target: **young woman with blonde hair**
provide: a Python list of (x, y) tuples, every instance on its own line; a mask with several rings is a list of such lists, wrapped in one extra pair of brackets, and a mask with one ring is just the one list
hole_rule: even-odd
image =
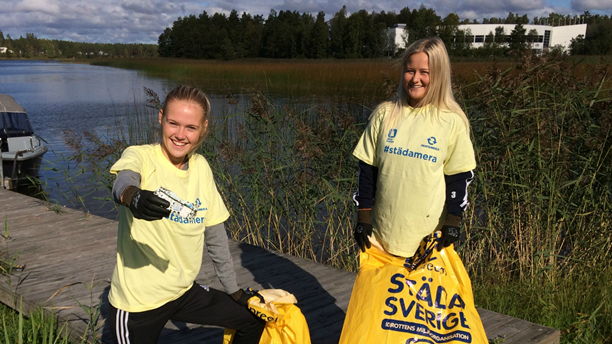
[(359, 160), (359, 184), (354, 199), (358, 209), (358, 222), (354, 229), (354, 237), (360, 249), (364, 251), (371, 246), (370, 240), (372, 236), (388, 252), (396, 256), (412, 257), (424, 237), (437, 230), (442, 233), (438, 248), (448, 247), (460, 238), (462, 214), (468, 204), (467, 189), (473, 177), (473, 170), (476, 166), (473, 147), (469, 135), (469, 121), (452, 95), (450, 61), (444, 44), (437, 36), (417, 41), (410, 45), (400, 58), (402, 72), (396, 95), (389, 101), (384, 102), (375, 109), (364, 132), (353, 153)]
[[(200, 89), (180, 85), (169, 93), (159, 114), (161, 143), (128, 147), (110, 171), (117, 175), (113, 188), (113, 196), (120, 205), (117, 244), (117, 262), (112, 278), (109, 296), (110, 308), (107, 320), (113, 334), (115, 343), (157, 343), (158, 337), (168, 320), (173, 320), (236, 329), (233, 344), (258, 344), (265, 324), (246, 309), (246, 303), (250, 295), (237, 286), (227, 235), (223, 224), (229, 214), (216, 187), (210, 167), (202, 155), (194, 153), (207, 135), (210, 112), (210, 101)], [(195, 279), (201, 267), (204, 243), (213, 262), (216, 274), (224, 288), (224, 292), (196, 283)], [(189, 214), (176, 210), (168, 210), (170, 203), (153, 192), (161, 187), (170, 190), (180, 199), (193, 204), (197, 212)]]

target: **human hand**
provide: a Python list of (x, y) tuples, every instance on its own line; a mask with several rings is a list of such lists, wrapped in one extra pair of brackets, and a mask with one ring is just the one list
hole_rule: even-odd
[(250, 288), (245, 289), (247, 290), (240, 289), (237, 291), (229, 295), (232, 299), (240, 305), (246, 308), (248, 308), (248, 302), (250, 298), (257, 296), (262, 304), (263, 303), (265, 302), (264, 298), (256, 291)]
[(358, 220), (357, 224), (354, 229), (354, 237), (361, 251), (365, 252), (367, 247), (368, 249), (371, 248), (371, 244), (369, 238), (372, 234), (371, 215), (371, 209), (359, 209), (358, 212)]
[(439, 251), (443, 248), (447, 247), (456, 242), (461, 236), (461, 218), (455, 215), (447, 214), (447, 218), (445, 223), (441, 229), (441, 236), (438, 242), (437, 249)]
[(157, 196), (152, 191), (146, 190), (137, 189), (133, 194), (129, 203), (129, 208), (135, 218), (149, 221), (158, 220), (169, 216), (171, 211), (167, 208), (170, 206), (169, 202)]
[(369, 238), (372, 233), (372, 225), (367, 223), (357, 223), (354, 229), (354, 238), (362, 252), (366, 252), (366, 246), (368, 249), (372, 247)]

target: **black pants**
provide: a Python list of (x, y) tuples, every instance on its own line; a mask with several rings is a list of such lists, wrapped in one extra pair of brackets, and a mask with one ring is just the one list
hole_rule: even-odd
[(160, 334), (168, 320), (173, 320), (197, 324), (217, 326), (237, 330), (232, 344), (258, 344), (265, 325), (263, 321), (257, 318), (244, 307), (239, 305), (223, 292), (210, 288), (194, 284), (191, 289), (179, 298), (153, 310), (141, 312), (128, 312), (118, 309), (111, 305), (109, 310), (108, 321), (116, 344), (151, 344), (156, 343)]

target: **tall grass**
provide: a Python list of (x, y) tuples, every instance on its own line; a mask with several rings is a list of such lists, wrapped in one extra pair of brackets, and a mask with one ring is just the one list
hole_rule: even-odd
[(299, 108), (298, 106), (275, 106), (262, 92), (253, 92), (250, 97), (250, 106), (241, 113), (241, 121), (236, 122), (224, 121), (213, 128), (213, 132), (226, 132), (227, 126), (235, 135), (219, 135), (209, 138), (201, 151), (212, 163), (220, 190), (231, 210), (230, 227), (233, 238), (264, 247), (348, 269), (353, 269), (355, 264), (350, 225), (353, 209), (348, 191), (356, 188), (356, 165), (350, 154), (363, 127), (356, 124), (355, 117), (344, 110), (332, 107)]
[(342, 98), (365, 99), (379, 99), (384, 95), (380, 87), (382, 82), (391, 78), (395, 81), (398, 68), (386, 60), (285, 60), (263, 60), (211, 61), (180, 59), (129, 59), (125, 60), (99, 60), (92, 64), (139, 70), (151, 76), (171, 79), (198, 86), (206, 91), (223, 92), (230, 89), (236, 92), (253, 89), (259, 89), (271, 94), (294, 98), (314, 95), (325, 96), (335, 95)]
[(19, 344), (23, 343), (38, 344), (68, 344), (72, 342), (68, 340), (68, 329), (67, 324), (58, 324), (53, 315), (46, 312), (41, 308), (33, 312), (27, 317), (20, 310), (16, 311), (4, 305), (0, 304), (0, 317), (2, 318), (0, 326), (0, 343), (7, 344)]
[(580, 76), (570, 61), (560, 56), (535, 57), (528, 55), (511, 68), (502, 71), (494, 65), (474, 84), (463, 88), (462, 97), (471, 119), (478, 163), (476, 179), (471, 190), (472, 204), (467, 220), (469, 237), (461, 253), (475, 284), (476, 298), (482, 307), (495, 310), (563, 330), (565, 342), (588, 343), (603, 343), (612, 341), (612, 273), (610, 266), (612, 239), (609, 234), (612, 217), (612, 110), (611, 89), (603, 89), (609, 75), (605, 65)]
[[(556, 55), (538, 56), (526, 55), (511, 65), (491, 64), (476, 76), (460, 78), (455, 90), (472, 123), (472, 130), (478, 165), (475, 180), (470, 190), (471, 205), (465, 219), (467, 239), (458, 249), (472, 278), (477, 306), (561, 329), (563, 343), (604, 343), (612, 341), (612, 273), (610, 266), (612, 243), (610, 235), (612, 188), (612, 113), (607, 64), (593, 64), (587, 69), (567, 57)], [(351, 154), (368, 118), (335, 106), (313, 107), (278, 105), (261, 92), (253, 91), (245, 107), (217, 118), (201, 152), (211, 163), (220, 190), (231, 212), (228, 228), (235, 239), (350, 270), (355, 270), (356, 249), (351, 239), (355, 213), (350, 198), (356, 187), (356, 163)], [(106, 170), (127, 145), (151, 142), (156, 139), (148, 131), (154, 132), (156, 109), (134, 113), (133, 127), (107, 142), (99, 142), (94, 138), (76, 153), (88, 160), (109, 188), (112, 181)], [(371, 85), (371, 94), (386, 95), (394, 89), (394, 82), (380, 73)], [(181, 62), (178, 67), (168, 67), (169, 72), (183, 66), (194, 79), (229, 64), (209, 63), (200, 74), (194, 72), (195, 62)], [(279, 82), (287, 87), (293, 87), (296, 75)], [(315, 76), (317, 64), (310, 63), (299, 68), (312, 68)], [(139, 69), (160, 68), (157, 62)], [(159, 99), (149, 92), (153, 104), (159, 105)], [(348, 88), (355, 80), (343, 78)], [(341, 73), (351, 73), (336, 64)], [(230, 73), (245, 73), (238, 67)], [(286, 67), (276, 66), (279, 74)]]

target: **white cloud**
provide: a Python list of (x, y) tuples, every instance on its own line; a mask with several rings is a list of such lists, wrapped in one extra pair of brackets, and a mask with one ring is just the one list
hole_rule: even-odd
[(604, 10), (612, 10), (612, 0), (572, 0), (571, 5), (572, 9), (581, 11)]
[[(342, 0), (207, 0), (96, 0), (0, 0), (3, 16), (0, 27), (5, 36), (9, 33), (14, 39), (31, 32), (40, 38), (72, 40), (84, 42), (157, 43), (158, 36), (177, 19), (192, 14), (197, 16), (205, 11), (211, 16), (215, 13), (229, 14), (231, 10), (267, 17), (271, 9), (294, 11), (316, 15), (319, 11), (324, 11), (328, 20), (345, 5), (349, 14), (363, 9), (370, 13), (383, 11), (397, 13), (405, 7), (418, 10), (423, 0), (358, 0), (354, 1)], [(598, 10), (612, 9), (612, 0), (572, 0), (571, 8), (546, 5), (542, 0), (433, 0), (425, 3), (425, 7), (433, 8), (442, 19), (451, 12), (457, 13), (461, 19), (478, 19), (496, 17), (507, 18), (509, 11), (519, 15), (527, 14), (529, 18), (547, 16), (551, 12), (566, 14), (577, 14), (589, 9), (592, 14)]]
[(51, 15), (56, 15), (60, 13), (60, 6), (57, 1), (51, 0), (23, 0), (15, 3), (15, 11), (19, 12), (34, 13), (43, 13)]

